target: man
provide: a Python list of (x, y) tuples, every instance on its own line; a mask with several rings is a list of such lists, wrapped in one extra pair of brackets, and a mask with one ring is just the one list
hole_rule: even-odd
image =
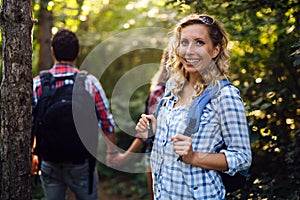
[[(97, 189), (98, 179), (97, 172), (95, 169), (95, 159), (94, 161), (94, 165), (89, 164), (91, 159), (77, 160), (69, 160), (65, 162), (62, 159), (54, 161), (40, 152), (41, 172), (41, 180), (45, 196), (47, 200), (64, 200), (66, 195), (66, 191), (68, 187), (73, 191), (77, 199), (95, 200), (98, 199)], [(69, 77), (75, 74), (79, 75), (79, 71), (75, 66), (75, 61), (79, 53), (79, 42), (77, 36), (71, 30), (63, 29), (57, 32), (52, 39), (51, 50), (55, 61), (54, 65), (49, 71), (55, 79), (60, 79), (50, 86), (57, 89), (70, 84), (74, 84), (75, 80), (65, 80), (61, 77)], [(94, 110), (96, 110), (96, 116), (99, 128), (101, 128), (107, 139), (105, 139), (106, 143), (108, 156), (112, 156), (116, 150), (114, 150), (115, 138), (115, 124), (111, 114), (109, 111), (109, 104), (102, 87), (99, 81), (93, 76), (93, 75), (88, 74), (84, 82), (86, 91), (90, 94), (94, 101)], [(39, 102), (43, 93), (42, 89), (41, 76), (39, 75), (33, 79), (33, 93), (34, 91), (33, 113), (39, 108), (40, 110)], [(37, 134), (37, 143), (41, 143), (39, 148), (46, 148), (41, 138), (49, 131), (45, 128)], [(62, 137), (68, 130), (68, 125), (63, 125)], [(55, 122), (55, 124), (59, 123), (64, 124), (64, 117), (63, 119)], [(92, 173), (88, 170), (92, 166)], [(75, 154), (74, 157), (76, 158), (76, 152), (70, 152)], [(46, 152), (51, 150), (48, 149), (43, 151)], [(72, 142), (66, 142), (67, 145)], [(80, 116), (82, 112), (78, 112)], [(33, 118), (37, 118), (35, 114)], [(63, 110), (61, 114), (63, 116)]]

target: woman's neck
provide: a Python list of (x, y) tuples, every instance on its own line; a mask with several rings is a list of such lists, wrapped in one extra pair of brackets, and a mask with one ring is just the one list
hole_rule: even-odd
[(199, 80), (200, 79), (202, 79), (199, 73), (190, 73), (189, 75), (188, 82), (190, 86), (190, 87), (194, 88), (194, 87), (197, 83)]

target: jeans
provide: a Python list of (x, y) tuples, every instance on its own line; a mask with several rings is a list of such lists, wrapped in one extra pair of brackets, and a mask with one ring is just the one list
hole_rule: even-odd
[(93, 179), (93, 190), (91, 194), (89, 194), (89, 165), (87, 160), (83, 164), (63, 163), (55, 163), (47, 161), (42, 161), (41, 165), (41, 169), (42, 173), (41, 178), (42, 185), (46, 199), (47, 200), (65, 200), (67, 187), (69, 187), (76, 196), (78, 200), (98, 200), (98, 193), (97, 188), (98, 182), (97, 169), (94, 170)]

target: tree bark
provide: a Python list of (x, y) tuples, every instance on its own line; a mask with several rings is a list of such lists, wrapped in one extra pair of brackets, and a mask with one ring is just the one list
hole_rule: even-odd
[(0, 200), (12, 200), (17, 199), (24, 200), (31, 199), (31, 176), (30, 172), (31, 162), (31, 116), (32, 94), (32, 42), (31, 40), (33, 23), (31, 5), (31, 0), (2, 0), (2, 6), (0, 12), (0, 24), (2, 31), (2, 50), (3, 76), (1, 85), (0, 108), (1, 133), (0, 142), (0, 195)]
[(38, 34), (38, 41), (40, 46), (39, 53), (39, 58), (38, 65), (39, 71), (51, 68), (53, 64), (53, 61), (51, 53), (51, 37), (52, 35), (51, 30), (53, 23), (53, 16), (52, 11), (47, 10), (47, 6), (49, 2), (49, 0), (42, 0), (40, 4), (41, 7), (39, 12), (38, 21), (38, 25), (39, 29)]

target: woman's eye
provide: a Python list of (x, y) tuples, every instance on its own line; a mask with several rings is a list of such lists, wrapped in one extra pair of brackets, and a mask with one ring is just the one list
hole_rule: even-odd
[(200, 41), (196, 41), (196, 43), (198, 46), (202, 46), (204, 43), (205, 42), (198, 40)]
[(181, 40), (180, 44), (183, 46), (186, 46), (190, 43), (186, 40)]

